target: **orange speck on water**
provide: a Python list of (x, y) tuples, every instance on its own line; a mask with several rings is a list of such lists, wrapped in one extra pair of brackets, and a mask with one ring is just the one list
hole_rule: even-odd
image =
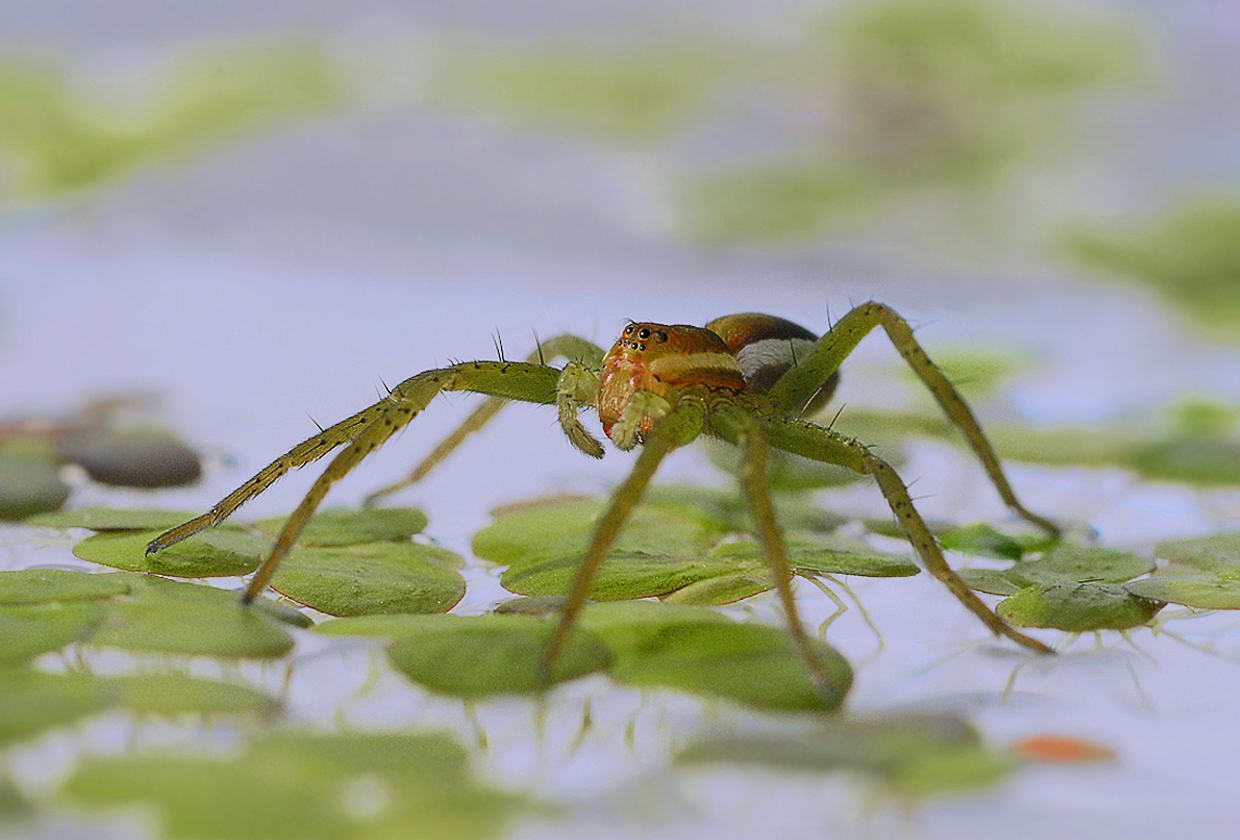
[(1072, 736), (1043, 734), (1020, 739), (1012, 745), (1012, 749), (1020, 756), (1031, 761), (1056, 764), (1086, 764), (1099, 763), (1114, 760), (1117, 756), (1116, 750), (1106, 745)]

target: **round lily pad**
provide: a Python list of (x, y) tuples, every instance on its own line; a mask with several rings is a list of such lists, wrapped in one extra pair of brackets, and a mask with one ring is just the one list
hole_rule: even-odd
[(153, 578), (144, 585), (138, 582), (131, 585), (135, 594), (112, 605), (90, 641), (96, 645), (121, 648), (132, 651), (211, 656), (223, 658), (271, 658), (281, 656), (293, 647), (292, 637), (257, 602), (251, 607), (243, 607), (237, 594), (215, 588)]
[(306, 546), (295, 548), (280, 566), (273, 581), (273, 588), (287, 598), (331, 615), (361, 615), (377, 613), (441, 613), (451, 609), (465, 594), (465, 582), (458, 569), (463, 562), (459, 555), (442, 548), (414, 543), (373, 542), (335, 547)]
[(835, 710), (841, 705), (852, 683), (852, 671), (847, 661), (831, 646), (815, 641), (813, 645), (829, 690), (825, 695), (815, 686), (786, 629), (754, 623), (738, 623), (699, 608), (624, 603), (592, 605), (583, 612), (582, 625), (603, 640), (616, 656), (609, 672), (616, 681), (634, 686), (671, 688), (695, 694), (729, 699), (758, 708), (777, 710)]
[(1086, 582), (1065, 582), (1042, 586), (1029, 586), (1008, 597), (996, 606), (996, 613), (1011, 624), (1023, 627), (1052, 628), (1072, 632), (1084, 632), (1106, 629), (1125, 629), (1146, 623), (1166, 604), (1134, 596), (1121, 585)]
[(1155, 556), (1179, 564), (1212, 572), (1235, 573), (1240, 574), (1240, 531), (1189, 539), (1162, 542), (1157, 544), (1154, 550)]
[(1133, 595), (1143, 598), (1178, 604), (1198, 609), (1240, 609), (1240, 580), (1222, 578), (1208, 574), (1194, 575), (1178, 575), (1169, 573), (1156, 575), (1125, 584), (1124, 588)]
[[(329, 508), (316, 513), (298, 537), (298, 544), (304, 546), (342, 546), (374, 542), (405, 540), (426, 528), (428, 520), (424, 512), (416, 508), (404, 507), (400, 508), (367, 508), (363, 509)], [(256, 521), (253, 526), (277, 535), (284, 527), (288, 517), (278, 517)]]
[(280, 708), (279, 702), (265, 693), (244, 685), (196, 678), (177, 672), (146, 673), (110, 678), (101, 681), (101, 688), (126, 710), (139, 714), (158, 715), (172, 715), (190, 712), (208, 714), (245, 714), (272, 715)]
[(1085, 546), (1061, 542), (1037, 560), (1019, 562), (1006, 571), (1006, 577), (1023, 586), (1067, 582), (1089, 582), (1122, 583), (1153, 571), (1156, 565), (1151, 558), (1131, 552), (1095, 546)]
[[(26, 524), (54, 528), (83, 528), (100, 531), (153, 530), (164, 531), (194, 517), (197, 513), (191, 512), (151, 509), (125, 509), (101, 507), (91, 507), (41, 514), (28, 519)], [(228, 523), (221, 523), (220, 528), (238, 527)]]
[(161, 532), (155, 531), (129, 531), (99, 534), (88, 537), (74, 545), (73, 553), (81, 559), (120, 569), (180, 577), (219, 577), (243, 575), (253, 571), (269, 550), (266, 542), (250, 534), (234, 530), (206, 530), (153, 554), (146, 554), (146, 545)]
[(527, 694), (544, 692), (555, 684), (605, 669), (612, 656), (605, 645), (591, 634), (576, 629), (569, 635), (550, 673), (543, 673), (542, 660), (555, 623), (543, 618), (518, 615), (471, 617), (449, 616), (423, 616), (410, 623), (416, 627), (397, 637), (389, 645), (387, 651), (392, 664), (414, 682), (434, 692), (464, 698), (472, 698), (503, 694)]
[(126, 583), (111, 576), (61, 569), (28, 569), (0, 572), (0, 604), (28, 604), (96, 599), (128, 593), (130, 588)]

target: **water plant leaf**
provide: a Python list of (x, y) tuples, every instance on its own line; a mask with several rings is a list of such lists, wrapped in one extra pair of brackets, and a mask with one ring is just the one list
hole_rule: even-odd
[(829, 695), (821, 694), (810, 679), (787, 630), (755, 623), (737, 623), (702, 608), (636, 602), (591, 605), (582, 613), (581, 626), (600, 637), (615, 655), (609, 673), (615, 681), (633, 686), (670, 688), (702, 696), (720, 697), (765, 710), (832, 711), (841, 705), (852, 682), (852, 668), (839, 653), (825, 643), (815, 642), (814, 647), (826, 675)]
[(1235, 576), (1240, 577), (1240, 532), (1231, 532), (1194, 538), (1161, 542), (1155, 545), (1154, 552), (1155, 556), (1169, 561), (1177, 568), (1189, 567), (1230, 577)]
[(281, 656), (293, 647), (293, 639), (270, 615), (265, 600), (250, 607), (243, 607), (236, 593), (210, 587), (155, 578), (136, 580), (139, 576), (126, 576), (133, 590), (132, 596), (117, 600), (106, 613), (104, 619), (90, 640), (93, 645), (122, 648), (131, 651), (210, 656), (222, 658), (271, 658)]
[[(773, 587), (761, 550), (753, 540), (723, 540), (732, 530), (750, 527), (737, 505), (725, 501), (718, 491), (696, 493), (680, 488), (664, 488), (652, 501), (639, 505), (597, 574), (589, 595), (593, 600), (608, 601), (660, 596), (687, 603), (727, 603)], [(588, 498), (528, 505), (499, 514), (493, 523), (475, 534), (472, 546), (476, 555), (493, 562), (510, 564), (500, 578), (504, 588), (526, 596), (564, 594), (572, 581), (594, 523), (606, 503)], [(789, 557), (795, 570), (804, 574), (832, 573), (877, 576), (904, 576), (918, 573), (918, 567), (908, 559), (867, 549), (813, 532), (789, 534)], [(835, 527), (834, 517), (817, 518), (807, 509), (797, 518), (827, 532)]]
[(64, 796), (77, 804), (98, 807), (144, 804), (151, 808), (164, 835), (173, 838), (221, 838), (334, 840), (415, 836), (429, 840), (472, 840), (496, 836), (520, 808), (521, 799), (485, 787), (472, 778), (461, 747), (445, 736), (395, 733), (324, 735), (290, 732), (258, 737), (237, 757), (169, 753), (86, 759), (64, 786)]
[(101, 679), (101, 687), (121, 707), (135, 714), (171, 716), (184, 713), (273, 715), (280, 707), (279, 701), (262, 692), (246, 685), (196, 678), (175, 671), (142, 673)]
[(467, 699), (504, 694), (540, 694), (559, 683), (605, 669), (611, 660), (611, 653), (601, 641), (591, 634), (580, 630), (571, 633), (549, 675), (542, 671), (542, 658), (555, 623), (539, 617), (515, 615), (469, 617), (451, 616), (409, 616), (405, 630), (393, 638), (387, 649), (389, 661), (412, 681), (433, 692)]
[(1132, 552), (1096, 546), (1086, 546), (1069, 543), (1059, 543), (1038, 559), (1017, 563), (1007, 570), (1006, 577), (1021, 585), (1050, 584), (1063, 581), (1121, 583), (1153, 571), (1156, 565), (1152, 559)]
[(897, 714), (879, 717), (838, 716), (822, 720), (815, 728), (789, 735), (736, 735), (704, 739), (682, 751), (676, 758), (683, 763), (758, 764), (778, 769), (808, 772), (834, 772), (843, 770), (861, 772), (887, 783), (896, 794), (915, 798), (963, 793), (999, 784), (1021, 765), (1013, 754), (986, 746), (975, 729), (960, 717), (938, 714)]
[(59, 601), (72, 601), (102, 598), (129, 593), (129, 585), (112, 576), (62, 569), (26, 569), (0, 572), (0, 605), (31, 604)]
[(1061, 581), (1057, 583), (1027, 586), (999, 603), (995, 610), (1000, 617), (1017, 626), (1056, 629), (1072, 632), (1084, 632), (1107, 629), (1125, 629), (1146, 624), (1166, 604), (1133, 595), (1123, 586), (1105, 583)]
[[(329, 546), (344, 546), (364, 543), (406, 540), (426, 527), (428, 520), (424, 512), (417, 508), (403, 507), (399, 508), (366, 508), (362, 509), (330, 508), (316, 513), (298, 538), (298, 545)], [(273, 535), (278, 534), (284, 527), (287, 517), (276, 517), (256, 521), (254, 526)]]
[(96, 534), (77, 543), (73, 549), (74, 554), (81, 559), (119, 569), (179, 577), (218, 577), (243, 575), (253, 571), (269, 550), (268, 544), (256, 536), (237, 530), (216, 530), (211, 528), (153, 554), (146, 555), (146, 545), (158, 535), (159, 531), (130, 531)]
[[(26, 524), (52, 528), (83, 528), (101, 532), (139, 530), (150, 530), (163, 531), (188, 520), (198, 514), (193, 512), (152, 509), (126, 509), (102, 507), (89, 507), (37, 515), (29, 518)], [(224, 528), (238, 528), (234, 523), (227, 522), (215, 527)]]
[(373, 613), (435, 613), (450, 610), (465, 594), (465, 580), (457, 569), (464, 563), (460, 556), (443, 548), (415, 543), (372, 542), (331, 547), (307, 546), (295, 548), (280, 566), (273, 581), (272, 587), (287, 598), (330, 615), (359, 615)]
[(1124, 588), (1130, 593), (1138, 597), (1177, 604), (1198, 609), (1240, 609), (1240, 579), (1222, 577), (1206, 573), (1190, 575), (1182, 575), (1166, 572), (1125, 584)]
[(66, 603), (57, 602), (0, 606), (0, 666), (18, 664), (41, 654), (59, 649), (86, 636), (98, 626), (103, 619), (106, 610), (94, 601), (71, 601)]

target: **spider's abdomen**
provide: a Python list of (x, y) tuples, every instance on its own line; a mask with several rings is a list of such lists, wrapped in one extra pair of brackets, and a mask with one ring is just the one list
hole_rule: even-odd
[[(597, 406), (604, 430), (610, 436), (612, 427), (620, 418), (625, 406), (636, 391), (644, 390), (666, 398), (673, 388), (700, 385), (739, 392), (745, 388), (745, 379), (734, 355), (718, 335), (707, 329), (685, 325), (665, 325), (649, 323), (632, 323), (627, 326), (621, 336), (603, 358)], [(650, 423), (642, 422), (642, 432), (648, 432)]]
[[(708, 323), (706, 328), (717, 334), (736, 358), (745, 382), (745, 389), (748, 393), (765, 394), (785, 372), (807, 356), (818, 340), (816, 334), (798, 324), (779, 317), (757, 313), (742, 313), (718, 318)], [(818, 391), (802, 409), (807, 414), (814, 414), (828, 402), (839, 380), (839, 375), (837, 370), (829, 376)]]

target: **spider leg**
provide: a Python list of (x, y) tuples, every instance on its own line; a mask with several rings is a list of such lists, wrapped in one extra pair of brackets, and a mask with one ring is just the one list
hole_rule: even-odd
[(243, 597), (247, 603), (263, 591), (283, 557), (287, 554), (333, 483), (343, 477), (359, 462), (409, 422), (442, 391), (466, 391), (534, 403), (555, 404), (559, 370), (539, 364), (478, 361), (427, 371), (398, 384), (383, 400), (303, 442), (267, 466), (214, 506), (210, 511), (160, 535), (147, 546), (146, 553), (153, 553), (223, 520), (289, 470), (304, 465), (341, 446), (345, 446), (316, 481), (286, 523), (268, 557), (262, 562)]
[[(586, 454), (598, 458), (602, 458), (602, 448), (576, 421), (576, 406), (591, 402), (592, 394), (588, 392), (578, 400), (591, 372), (591, 364), (596, 370), (603, 354), (603, 350), (585, 339), (566, 334), (540, 342), (538, 348), (525, 359), (527, 363), (545, 365), (559, 356), (569, 360), (569, 364), (561, 374), (561, 389), (568, 392), (558, 398), (561, 424), (574, 445)], [(373, 506), (379, 499), (417, 483), (457, 448), (467, 437), (483, 428), (510, 400), (498, 397), (489, 397), (470, 414), (463, 423), (444, 439), (403, 479), (373, 492), (364, 499), (364, 505)], [(571, 420), (566, 419), (566, 412), (571, 412)], [(585, 374), (578, 372), (577, 367), (583, 368)], [(593, 384), (597, 388), (597, 374)]]
[(1021, 517), (1052, 535), (1058, 535), (1059, 529), (1053, 522), (1028, 510), (1020, 503), (1003, 472), (997, 456), (968, 405), (915, 339), (908, 322), (885, 304), (870, 302), (856, 307), (839, 320), (798, 364), (787, 371), (771, 388), (768, 395), (778, 412), (786, 413), (799, 411), (858, 344), (875, 327), (881, 325), (897, 350), (930, 391), (948, 418), (963, 434), (1003, 501)]
[(800, 619), (792, 589), (792, 569), (787, 554), (783, 534), (777, 522), (767, 483), (767, 470), (769, 447), (761, 425), (755, 415), (729, 401), (720, 401), (709, 406), (711, 423), (723, 422), (734, 429), (742, 450), (742, 459), (739, 474), (740, 484), (755, 524), (757, 535), (765, 553), (793, 639), (812, 679), (822, 694), (830, 696), (832, 690), (822, 666)]
[(816, 460), (843, 466), (860, 474), (873, 476), (890, 507), (928, 571), (948, 588), (962, 604), (972, 612), (995, 634), (1006, 636), (1021, 645), (1039, 653), (1052, 653), (1051, 649), (1042, 643), (1020, 632), (999, 618), (965, 583), (949, 566), (935, 538), (915, 508), (906, 486), (893, 468), (859, 442), (833, 431), (809, 422), (785, 416), (757, 418), (771, 444), (777, 448)]
[(608, 506), (595, 524), (590, 540), (579, 564), (557, 624), (543, 653), (542, 666), (545, 673), (549, 673), (586, 600), (598, 571), (625, 522), (639, 501), (662, 461), (669, 453), (693, 440), (703, 430), (705, 419), (704, 407), (698, 398), (684, 398), (668, 411), (651, 429), (629, 475), (613, 492)]

